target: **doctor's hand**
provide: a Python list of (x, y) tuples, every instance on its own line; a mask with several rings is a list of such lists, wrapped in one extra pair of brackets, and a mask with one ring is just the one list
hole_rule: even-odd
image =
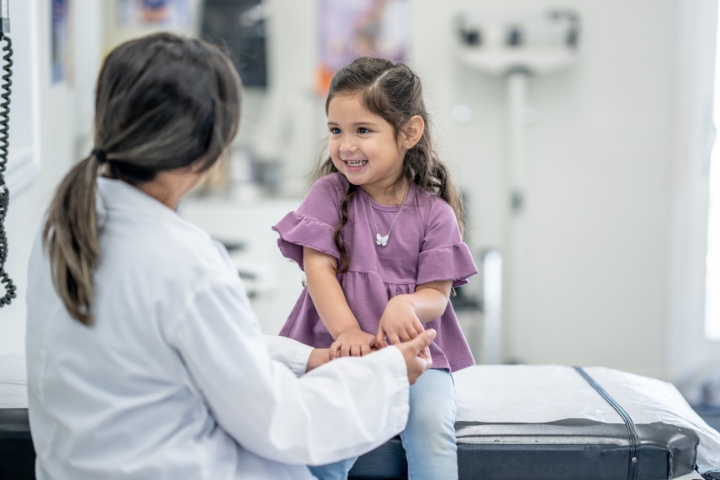
[(433, 329), (429, 329), (408, 342), (394, 346), (400, 350), (404, 357), (406, 364), (409, 383), (413, 385), (421, 374), (432, 365), (432, 359), (429, 350), (429, 346), (436, 337), (436, 331)]
[(358, 328), (347, 331), (339, 335), (334, 343), (330, 346), (330, 359), (332, 360), (336, 358), (348, 356), (363, 356), (369, 354), (376, 346), (375, 336), (365, 332)]
[(330, 361), (329, 352), (329, 348), (316, 348), (312, 350), (308, 360), (306, 368), (306, 373)]
[(375, 339), (379, 348), (383, 348), (387, 346), (385, 338), (389, 340), (390, 344), (394, 345), (414, 339), (424, 331), (424, 327), (418, 318), (408, 299), (410, 295), (398, 295), (390, 300), (387, 305), (379, 322), (378, 332)]

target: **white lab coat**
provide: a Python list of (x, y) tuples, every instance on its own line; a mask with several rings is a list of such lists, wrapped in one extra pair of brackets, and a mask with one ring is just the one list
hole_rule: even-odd
[(94, 276), (93, 326), (88, 328), (69, 317), (54, 291), (48, 265), (38, 236), (29, 264), (27, 355), (30, 424), (37, 456), (37, 479), (298, 479), (313, 478), (305, 465), (325, 464), (367, 452), (402, 431), (407, 421), (409, 388), (404, 361), (398, 349), (392, 346), (367, 357), (339, 359), (303, 376), (310, 348), (285, 338), (264, 338), (251, 309), (244, 288), (223, 246), (211, 240), (205, 232), (181, 219), (175, 212), (121, 180), (98, 179), (99, 258)]

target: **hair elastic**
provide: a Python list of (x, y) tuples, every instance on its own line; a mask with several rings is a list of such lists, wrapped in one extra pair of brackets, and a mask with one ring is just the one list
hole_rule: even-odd
[(92, 150), (92, 155), (94, 155), (98, 160), (101, 164), (106, 163), (108, 160), (104, 151), (96, 148)]

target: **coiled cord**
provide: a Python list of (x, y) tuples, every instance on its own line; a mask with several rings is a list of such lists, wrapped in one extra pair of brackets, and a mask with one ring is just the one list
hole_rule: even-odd
[(9, 276), (5, 271), (5, 264), (8, 253), (8, 240), (4, 225), (9, 203), (9, 191), (4, 179), (4, 175), (7, 165), (9, 149), (9, 121), (12, 68), (13, 64), (12, 58), (13, 52), (11, 39), (3, 34), (2, 39), (5, 43), (2, 50), (4, 54), (2, 58), (4, 60), (2, 81), (0, 97), (0, 139), (0, 282), (5, 286), (5, 294), (0, 300), (0, 307), (11, 304), (12, 299), (16, 297), (16, 288)]

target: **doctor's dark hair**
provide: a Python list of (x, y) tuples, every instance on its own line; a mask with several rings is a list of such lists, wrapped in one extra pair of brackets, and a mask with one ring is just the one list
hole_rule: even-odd
[[(393, 127), (398, 140), (408, 121), (416, 115), (422, 118), (425, 124), (424, 132), (418, 143), (406, 152), (403, 162), (403, 171), (395, 186), (403, 179), (414, 183), (424, 190), (435, 194), (448, 203), (455, 213), (461, 232), (464, 231), (462, 198), (451, 177), (449, 170), (438, 157), (432, 139), (430, 119), (424, 103), (422, 87), (420, 79), (408, 66), (379, 58), (361, 57), (337, 72), (330, 85), (329, 94), (325, 105), (326, 115), (332, 99), (340, 95), (358, 95), (363, 105), (368, 111), (381, 117)], [(347, 273), (349, 266), (349, 253), (342, 239), (342, 230), (348, 221), (347, 206), (357, 190), (357, 186), (350, 184), (341, 204), (340, 221), (334, 232), (334, 241), (341, 257), (338, 267), (338, 273)], [(318, 168), (315, 174), (315, 179), (338, 171), (335, 167), (331, 158), (327, 158)]]
[(75, 165), (60, 183), (50, 207), (43, 233), (43, 243), (50, 261), (54, 286), (69, 314), (82, 324), (92, 325), (91, 302), (93, 294), (93, 271), (99, 254), (96, 203), (97, 176), (102, 165), (104, 175), (136, 185), (153, 180), (158, 172), (190, 167), (199, 172), (206, 171), (221, 157), (237, 133), (240, 118), (241, 88), (237, 74), (230, 60), (217, 48), (200, 40), (183, 38), (167, 33), (160, 33), (129, 41), (114, 49), (106, 59), (99, 75), (96, 92), (94, 132), (95, 148), (92, 154)]

